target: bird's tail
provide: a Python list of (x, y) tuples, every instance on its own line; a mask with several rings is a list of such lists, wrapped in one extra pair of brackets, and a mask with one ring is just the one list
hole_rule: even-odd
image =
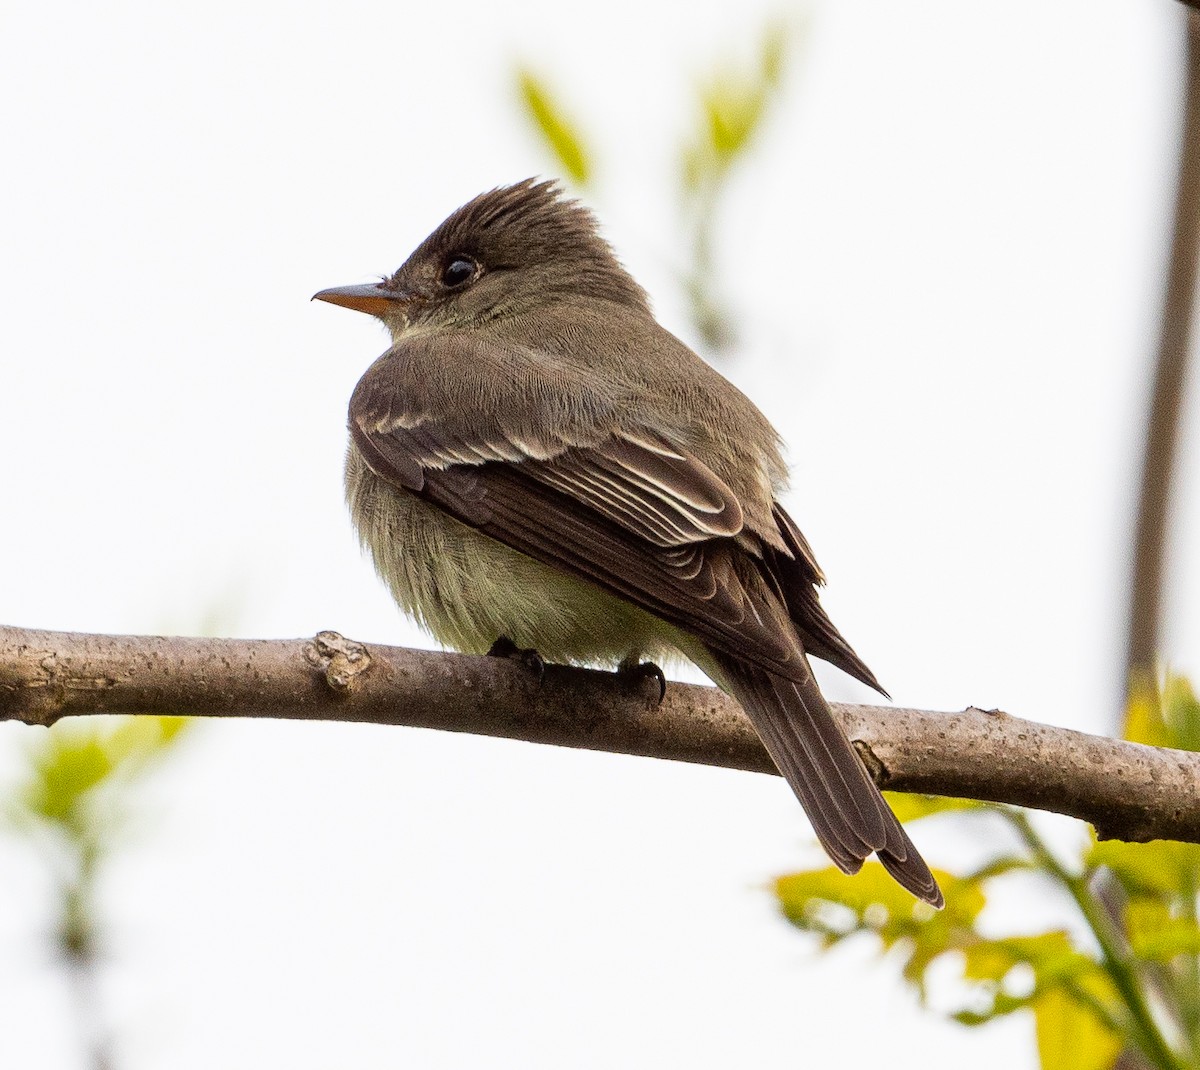
[(742, 705), (773, 760), (801, 802), (822, 845), (838, 867), (848, 874), (860, 870), (863, 860), (874, 851), (885, 868), (903, 887), (937, 908), (945, 902), (934, 877), (869, 776), (831, 712), (810, 671), (799, 681), (778, 676), (710, 648), (709, 652), (720, 671), (720, 680)]

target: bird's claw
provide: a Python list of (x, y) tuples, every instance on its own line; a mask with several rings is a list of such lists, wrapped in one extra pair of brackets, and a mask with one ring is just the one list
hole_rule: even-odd
[(653, 679), (657, 684), (659, 693), (656, 705), (661, 705), (665, 698), (667, 685), (664, 673), (658, 665), (650, 661), (640, 662), (633, 660), (620, 662), (617, 669), (618, 676), (633, 686), (638, 686), (644, 679)]
[(543, 683), (545, 672), (545, 661), (535, 648), (520, 648), (507, 636), (502, 635), (495, 640), (487, 652), (487, 656), (504, 658), (516, 661), (528, 668), (536, 675), (539, 687)]

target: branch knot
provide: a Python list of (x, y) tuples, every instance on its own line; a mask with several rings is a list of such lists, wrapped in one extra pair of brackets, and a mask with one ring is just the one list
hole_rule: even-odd
[(320, 632), (304, 645), (304, 655), (309, 664), (322, 671), (326, 685), (335, 693), (346, 694), (351, 692), (359, 676), (370, 669), (372, 660), (367, 646), (360, 642), (346, 638), (336, 631), (326, 630)]

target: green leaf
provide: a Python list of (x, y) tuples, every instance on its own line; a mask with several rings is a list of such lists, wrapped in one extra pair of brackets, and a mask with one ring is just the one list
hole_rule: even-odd
[(589, 156), (575, 127), (566, 117), (554, 100), (544, 83), (528, 69), (520, 69), (518, 73), (519, 88), (526, 111), (565, 173), (580, 185), (585, 185), (590, 179), (592, 172)]
[(1050, 992), (1060, 992), (1107, 1030), (1115, 1032), (1113, 1024), (1119, 1017), (1120, 996), (1112, 977), (1101, 962), (1074, 946), (1064, 930), (1045, 933), (985, 940), (965, 954), (964, 978), (970, 980), (974, 974), (982, 990), (993, 995), (990, 1017), (996, 1017), (1029, 1007), (1036, 1009)]
[(976, 1010), (968, 1008), (960, 1010), (950, 1015), (953, 1019), (961, 1024), (971, 1027), (988, 1024), (998, 1018), (1028, 1009), (1032, 1002), (1032, 996), (1011, 996), (993, 988), (985, 993), (988, 1003), (986, 1009)]
[(970, 811), (988, 811), (988, 805), (975, 800), (894, 792), (884, 792), (884, 797), (899, 820), (904, 823), (940, 813)]
[(30, 777), (18, 796), (20, 804), (29, 814), (57, 824), (67, 823), (78, 807), (81, 799), (106, 780), (114, 770), (114, 758), (105, 745), (106, 737), (95, 731), (81, 732), (60, 730), (55, 726), (42, 746), (31, 755)]
[(1131, 741), (1159, 747), (1169, 747), (1194, 751), (1200, 750), (1200, 703), (1189, 680), (1185, 677), (1167, 672), (1161, 683), (1153, 679), (1142, 678), (1134, 682), (1126, 710), (1124, 737)]
[(708, 121), (709, 142), (716, 156), (724, 165), (728, 165), (745, 148), (762, 120), (766, 104), (766, 92), (760, 85), (746, 86), (730, 81), (720, 81), (713, 85), (705, 95), (703, 104)]
[(1171, 746), (1170, 735), (1163, 716), (1162, 696), (1154, 680), (1138, 679), (1132, 686), (1125, 714), (1124, 736), (1127, 740), (1153, 746)]
[(1037, 1046), (1042, 1070), (1111, 1070), (1124, 1045), (1121, 1036), (1108, 1028), (1092, 1012), (1061, 989), (1056, 987), (1041, 993), (1033, 1003), (1036, 1025)]
[(1189, 680), (1185, 677), (1168, 673), (1163, 688), (1163, 715), (1168, 731), (1171, 746), (1192, 751), (1200, 750), (1200, 704)]
[(1076, 947), (1065, 930), (988, 939), (979, 933), (978, 921), (986, 903), (984, 883), (1009, 871), (1011, 860), (1003, 860), (972, 877), (958, 877), (939, 870), (936, 875), (946, 895), (946, 909), (936, 913), (913, 901), (878, 864), (869, 863), (858, 876), (848, 877), (833, 867), (791, 875), (778, 879), (775, 887), (784, 913), (797, 927), (819, 936), (826, 951), (853, 935), (871, 933), (885, 949), (902, 958), (902, 974), (924, 1000), (928, 970), (935, 961), (954, 954), (970, 996), (952, 1018), (971, 1027), (1033, 1006), (1052, 990), (1063, 990), (1103, 1026), (1120, 1000), (1112, 979), (1098, 960)]
[(761, 47), (760, 69), (763, 82), (774, 89), (781, 80), (787, 53), (788, 35), (787, 27), (781, 22), (777, 21), (768, 25), (765, 30)]
[(86, 808), (92, 795), (99, 789), (115, 781), (131, 779), (171, 748), (189, 722), (186, 718), (145, 716), (124, 718), (105, 718), (103, 723), (81, 727), (76, 721), (64, 721), (54, 726), (29, 756), (29, 770), (26, 781), (16, 792), (16, 820), (34, 818), (78, 832), (87, 820)]
[(1046, 933), (1002, 938), (996, 941), (1012, 958), (1013, 965), (1026, 964), (1033, 970), (1036, 991), (1068, 983), (1092, 994), (1106, 1003), (1116, 995), (1111, 982), (1098, 961), (1090, 955), (1079, 950), (1065, 931), (1055, 930)]
[(991, 1013), (970, 1011), (960, 1011), (952, 1014), (951, 1018), (960, 1024), (971, 1027), (987, 1024), (994, 1019), (995, 1015)]
[(717, 75), (702, 92), (702, 102), (708, 121), (708, 135), (709, 143), (719, 161), (725, 166), (745, 149), (763, 121), (768, 104), (779, 87), (786, 57), (787, 33), (782, 23), (776, 22), (766, 26), (760, 48), (759, 70), (753, 73), (726, 73)]
[(963, 975), (966, 979), (976, 981), (992, 981), (999, 985), (1021, 960), (1003, 941), (981, 940), (963, 949)]
[(169, 750), (184, 730), (194, 722), (182, 717), (152, 717), (130, 717), (121, 719), (108, 737), (107, 749), (124, 775), (132, 775)]
[(1162, 898), (1136, 897), (1125, 905), (1124, 918), (1131, 946), (1138, 957), (1146, 960), (1166, 962), (1180, 954), (1200, 954), (1200, 928), (1194, 918), (1173, 916), (1167, 903)]
[(747, 71), (725, 67), (698, 86), (703, 127), (684, 149), (681, 158), (684, 190), (693, 192), (718, 183), (736, 159), (745, 153), (762, 124), (769, 106), (777, 95), (786, 61), (790, 33), (782, 22), (773, 22), (765, 28), (760, 46), (757, 68)]
[[(1114, 987), (1099, 963), (1073, 946), (1066, 931), (1052, 931), (1046, 933), (991, 939), (972, 934), (975, 942), (968, 942), (963, 949), (963, 978), (981, 985), (975, 995), (988, 994), (992, 1001), (990, 1009), (982, 1012), (972, 1009), (968, 1014), (985, 1018), (1008, 1014), (1031, 1005), (1046, 991), (1066, 986), (1080, 993), (1089, 993), (1101, 1006), (1107, 1006), (1115, 997)], [(1028, 994), (1018, 995), (1004, 991), (1018, 975), (1013, 972), (1022, 969), (1031, 972), (1032, 982)]]
[(943, 871), (934, 871), (946, 895), (947, 906), (938, 912), (899, 887), (879, 863), (869, 862), (855, 876), (847, 876), (834, 867), (792, 874), (778, 879), (774, 887), (785, 916), (800, 929), (819, 936), (825, 951), (857, 933), (869, 933), (878, 938), (885, 949), (896, 948), (903, 959), (903, 975), (924, 998), (926, 972), (930, 964), (943, 953), (963, 947), (972, 938), (971, 930), (986, 901), (980, 884), (959, 879)]
[(1200, 845), (1158, 840), (1139, 844), (1112, 840), (1094, 843), (1086, 855), (1087, 864), (1092, 867), (1105, 866), (1111, 870), (1131, 896), (1154, 896), (1195, 894), (1191, 891), (1200, 883)]
[(898, 885), (879, 863), (869, 863), (857, 874), (849, 876), (832, 866), (816, 870), (795, 873), (778, 878), (775, 884), (775, 891), (785, 915), (795, 923), (804, 925), (815, 910), (821, 909), (823, 905), (834, 904), (853, 912), (856, 926), (882, 930), (894, 919), (929, 919), (935, 912)]

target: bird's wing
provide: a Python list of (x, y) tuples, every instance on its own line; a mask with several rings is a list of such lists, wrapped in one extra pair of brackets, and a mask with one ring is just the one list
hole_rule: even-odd
[(744, 525), (741, 508), (732, 490), (697, 458), (650, 432), (612, 433), (587, 446), (570, 446), (490, 429), (485, 435), (465, 426), (405, 412), (384, 380), (376, 391), (369, 371), (355, 392), (350, 411), (350, 433), (365, 462), (376, 474), (435, 503), (462, 522), (531, 557), (597, 584), (726, 652), (785, 675), (807, 672), (800, 647), (786, 619), (786, 610), (756, 576), (754, 565), (739, 566), (746, 552), (733, 541)]
[(870, 670), (842, 636), (822, 608), (816, 587), (824, 583), (824, 577), (803, 534), (783, 508), (777, 502), (773, 507), (773, 517), (788, 554), (766, 545), (763, 550), (763, 571), (786, 605), (790, 616), (799, 631), (806, 653), (829, 662), (887, 697), (887, 693)]
[(708, 468), (655, 435), (616, 433), (587, 448), (542, 444), (533, 447), (517, 436), (494, 434), (484, 439), (426, 420), (409, 427), (397, 423), (379, 425), (359, 415), (352, 416), (352, 434), (366, 457), (378, 459), (383, 475), (421, 494), (432, 476), (435, 483), (448, 489), (455, 482), (454, 468), (466, 468), (474, 478), (489, 481), (491, 472), (469, 471), (490, 464), (520, 465), (520, 477), (559, 491), (569, 499), (587, 505), (609, 521), (659, 547), (675, 547), (707, 538), (733, 535), (741, 530), (743, 520), (740, 505), (730, 489)]
[[(349, 429), (368, 465), (386, 479), (434, 501), (463, 522), (532, 557), (585, 577), (687, 630), (746, 656), (748, 639), (765, 646), (763, 666), (779, 673), (798, 656), (786, 622), (759, 604), (723, 560), (737, 555), (720, 542), (742, 532), (744, 518), (735, 493), (695, 456), (649, 431), (613, 433), (585, 447), (503, 431), (503, 427), (459, 427), (402, 409), (392, 393), (375, 393), (368, 378), (354, 397)], [(778, 504), (773, 512), (788, 553), (763, 545), (758, 566), (779, 595), (807, 649), (882, 692), (881, 687), (823, 611), (814, 586), (823, 579), (807, 541)]]

